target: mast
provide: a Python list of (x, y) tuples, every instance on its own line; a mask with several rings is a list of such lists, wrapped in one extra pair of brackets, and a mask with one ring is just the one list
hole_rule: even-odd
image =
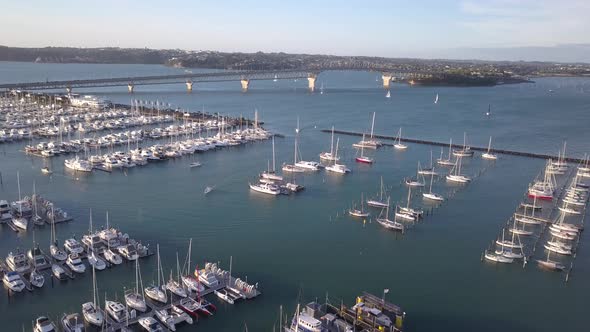
[(490, 136), (489, 141), (487, 153), (489, 154), (490, 152), (491, 146), (492, 136)]
[(380, 200), (382, 203), (383, 199), (383, 179), (381, 175), (380, 195)]
[(450, 139), (449, 150), (449, 155), (448, 159), (450, 162), (451, 158), (452, 144), (452, 138)]
[(176, 252), (176, 259), (177, 271), (177, 275), (178, 281), (180, 284), (181, 280), (181, 275), (180, 271), (179, 262), (178, 252)]
[(412, 187), (408, 186), (408, 191), (407, 204), (408, 205), (405, 207), (409, 209), (410, 205), (411, 189), (411, 188)]
[(96, 280), (95, 269), (94, 265), (92, 265), (93, 281), (93, 300), (94, 308), (98, 307), (97, 306), (96, 293)]
[(386, 218), (384, 219), (389, 220), (389, 215), (390, 201), (390, 197), (388, 197), (387, 200), (386, 216)]
[[(373, 139), (374, 125), (375, 120), (375, 116), (376, 112), (373, 112), (372, 122), (371, 129), (371, 137), (370, 135), (371, 140)], [(364, 139), (363, 140), (364, 142)]]
[(272, 158), (273, 156), (272, 165), (272, 172), (274, 173), (276, 168), (275, 167), (275, 142), (274, 137), (273, 135), (272, 142)]
[(161, 275), (160, 271), (161, 267), (160, 257), (159, 248), (159, 244), (157, 244), (157, 266), (158, 282), (157, 284), (159, 288), (161, 285), (161, 279), (160, 275)]
[(431, 174), (430, 187), (429, 191), (430, 193), (431, 195), (432, 193), (432, 187), (434, 174)]
[[(361, 158), (365, 157), (364, 156), (364, 148), (365, 134), (363, 134), (363, 144), (361, 144)], [(371, 136), (372, 138), (372, 133)]]
[(331, 143), (331, 148), (330, 153), (333, 158), (334, 156), (334, 147), (333, 143), (334, 135), (334, 126), (332, 126)]
[(334, 160), (334, 165), (336, 165), (337, 159), (338, 147), (339, 143), (339, 139), (338, 137), (337, 141), (335, 153)]
[(192, 237), (189, 241), (189, 246), (187, 256), (187, 275), (190, 275), (191, 264), (190, 260), (191, 261), (192, 242)]

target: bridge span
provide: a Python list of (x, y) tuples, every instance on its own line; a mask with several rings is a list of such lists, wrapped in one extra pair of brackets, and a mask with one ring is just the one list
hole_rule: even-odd
[[(70, 94), (74, 88), (108, 87), (127, 86), (129, 93), (133, 93), (136, 86), (147, 85), (170, 84), (185, 84), (188, 92), (192, 91), (194, 83), (214, 82), (239, 81), (243, 92), (248, 90), (250, 81), (265, 80), (307, 79), (308, 83), (308, 88), (312, 93), (315, 89), (315, 82), (319, 73), (326, 70), (258, 70), (254, 71), (226, 71), (203, 73), (190, 73), (184, 74), (106, 78), (50, 81), (14, 83), (4, 84), (0, 84), (0, 90), (21, 90), (25, 91), (38, 90), (47, 90), (64, 89)], [(416, 73), (402, 73), (382, 72), (383, 88), (389, 89), (391, 81), (396, 78), (417, 77), (424, 76), (424, 74)]]

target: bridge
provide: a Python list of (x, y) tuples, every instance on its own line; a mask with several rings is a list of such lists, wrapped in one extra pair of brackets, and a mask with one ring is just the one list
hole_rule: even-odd
[[(47, 90), (64, 89), (70, 94), (74, 88), (107, 87), (126, 86), (129, 93), (133, 93), (136, 86), (145, 85), (172, 84), (185, 84), (188, 92), (193, 91), (193, 84), (205, 82), (216, 82), (239, 81), (243, 92), (248, 90), (250, 81), (265, 80), (308, 79), (308, 88), (312, 93), (315, 89), (315, 82), (319, 73), (325, 70), (258, 70), (256, 71), (226, 71), (203, 73), (193, 73), (169, 75), (126, 77), (71, 80), (14, 83), (6, 84), (0, 84), (0, 90), (22, 90), (26, 91), (37, 90)], [(426, 76), (427, 74), (408, 72), (382, 72), (383, 88), (389, 89), (391, 81), (399, 77), (405, 78), (410, 77), (416, 78)]]

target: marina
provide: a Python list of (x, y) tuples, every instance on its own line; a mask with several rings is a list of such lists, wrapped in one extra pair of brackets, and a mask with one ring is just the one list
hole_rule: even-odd
[[(75, 159), (75, 153), (42, 158), (21, 153), (31, 142), (23, 140), (1, 145), (0, 170), (2, 176), (1, 197), (9, 203), (18, 200), (15, 171), (21, 171), (21, 188), (31, 188), (35, 181), (37, 192), (65, 211), (74, 220), (55, 225), (61, 250), (66, 239), (75, 238), (83, 245), (82, 236), (88, 234), (88, 215), (91, 207), (95, 217), (110, 213), (113, 226), (150, 245), (150, 258), (139, 259), (144, 286), (157, 279), (155, 245), (159, 242), (164, 282), (177, 277), (175, 262), (177, 251), (182, 259), (189, 237), (193, 238), (195, 262), (226, 260), (233, 255), (233, 268), (242, 280), (260, 281), (265, 295), (246, 302), (223, 281), (199, 294), (218, 308), (212, 319), (193, 318), (193, 324), (181, 323), (179, 314), (176, 330), (238, 330), (246, 325), (251, 330), (264, 330), (280, 323), (275, 318), (278, 306), (285, 305), (285, 312), (297, 312), (293, 299), (299, 288), (323, 305), (322, 293), (342, 294), (344, 299), (354, 299), (366, 289), (379, 301), (384, 288), (392, 289), (389, 295), (407, 311), (402, 330), (437, 330), (461, 325), (470, 315), (484, 321), (498, 314), (507, 330), (516, 330), (512, 319), (526, 320), (535, 330), (549, 331), (555, 324), (533, 320), (536, 315), (547, 314), (547, 308), (528, 299), (534, 294), (544, 301), (560, 301), (569, 310), (584, 303), (571, 295), (584, 290), (586, 246), (552, 246), (567, 241), (549, 238), (549, 224), (531, 255), (539, 225), (526, 224), (524, 230), (536, 230), (529, 240), (523, 240), (529, 263), (522, 274), (522, 259), (514, 258), (515, 265), (481, 264), (476, 260), (491, 240), (517, 244), (508, 230), (497, 237), (499, 228), (521, 203), (527, 207), (516, 210), (519, 220), (545, 219), (544, 214), (560, 209), (581, 211), (580, 216), (566, 212), (566, 223), (582, 223), (584, 209), (575, 205), (580, 197), (574, 192), (567, 196), (573, 174), (567, 171), (556, 184), (562, 191), (558, 206), (523, 198), (532, 179), (544, 180), (536, 174), (545, 167), (545, 160), (501, 153), (496, 150), (531, 151), (558, 159), (555, 153), (564, 140), (543, 141), (525, 150), (526, 141), (508, 146), (503, 131), (492, 121), (478, 128), (466, 114), (467, 122), (451, 132), (387, 109), (393, 105), (420, 105), (418, 97), (424, 95), (429, 104), (415, 113), (421, 120), (435, 95), (430, 88), (411, 89), (394, 85), (389, 99), (370, 88), (356, 92), (324, 83), (324, 94), (310, 94), (291, 88), (296, 82), (277, 82), (290, 86), (274, 92), (272, 82), (243, 94), (225, 91), (221, 82), (215, 92), (175, 95), (174, 103), (187, 110), (211, 109), (237, 119), (241, 113), (252, 114), (256, 107), (265, 119), (265, 131), (282, 135), (275, 137), (276, 167), (267, 167), (273, 152), (270, 138), (240, 149), (217, 148), (217, 153), (202, 153), (155, 163), (135, 173), (121, 166), (121, 172), (94, 172), (91, 176), (64, 170), (64, 159)], [(10, 308), (17, 321), (9, 327), (28, 330), (37, 316), (47, 316), (58, 326), (64, 314), (81, 313), (81, 304), (92, 301), (92, 271), (87, 252), (80, 256), (86, 272), (77, 274), (65, 262), (61, 265), (69, 281), (57, 282), (46, 268), (43, 288), (0, 296), (3, 308)], [(349, 136), (335, 129), (332, 152), (351, 172), (344, 176), (323, 171), (282, 172), (282, 166), (318, 161), (322, 152), (330, 151), (330, 137), (318, 128), (335, 128), (367, 134), (375, 111), (374, 139), (383, 145), (377, 148), (352, 148), (363, 136)], [(103, 254), (97, 256), (106, 263), (105, 270), (96, 270), (98, 304), (103, 308), (105, 300), (125, 304), (123, 294), (135, 287), (135, 264), (124, 259), (120, 266), (109, 262)], [(460, 143), (466, 130), (474, 157), (462, 157), (460, 174), (472, 179), (468, 184), (452, 184), (445, 179), (453, 167), (437, 165), (438, 149), (442, 147), (447, 158), (448, 138)], [(375, 222), (382, 209), (368, 206), (366, 200), (379, 199), (381, 176), (383, 180), (383, 201), (390, 197), (390, 219), (394, 219), (396, 205), (423, 215), (414, 221), (396, 220), (407, 227), (404, 233), (388, 231)], [(277, 199), (252, 191), (247, 183), (260, 180), (260, 173), (274, 168), (276, 176), (305, 187), (304, 191)], [(173, 305), (181, 307), (181, 299), (169, 291), (167, 304), (147, 303), (148, 312), (131, 318), (132, 330), (141, 330), (140, 321), (162, 323), (159, 317), (174, 316)], [(32, 248), (33, 231), (1, 233), (2, 259), (18, 248)], [(147, 147), (177, 139), (174, 135), (153, 139), (144, 135), (138, 143), (122, 135), (113, 152), (102, 146), (103, 155)], [(582, 131), (577, 139), (569, 138), (566, 158), (572, 171), (583, 159)], [(435, 107), (448, 113), (447, 102), (465, 98), (455, 89), (436, 89), (441, 98)], [(45, 226), (35, 227), (35, 239), (47, 256), (51, 227), (45, 220)], [(352, 315), (347, 317), (355, 301), (340, 314), (341, 301), (329, 299), (335, 309), (324, 311), (353, 326)], [(515, 300), (503, 303), (488, 286), (500, 278)], [(535, 260), (559, 262), (565, 266), (564, 273), (546, 273)], [(566, 330), (576, 324), (574, 311), (559, 310)], [(372, 275), (369, 285), (342, 281), (339, 276), (360, 280), (379, 265), (379, 272)], [(573, 253), (564, 260), (553, 251), (548, 260), (544, 245)], [(320, 118), (313, 113), (328, 109), (325, 102), (333, 103), (348, 112), (330, 111)], [(130, 96), (113, 94), (93, 91), (123, 105)], [(169, 92), (150, 91), (149, 95), (139, 91), (133, 98), (150, 99)], [(81, 160), (99, 154), (89, 141), (87, 157), (82, 149), (77, 153)], [(557, 289), (551, 285), (562, 283), (571, 266), (571, 258), (575, 264), (566, 287)], [(407, 137), (424, 137), (424, 141), (446, 143), (428, 145), (407, 141)], [(486, 330), (482, 324), (475, 322), (455, 330)], [(120, 329), (127, 324), (107, 317), (110, 329)], [(433, 301), (416, 296), (416, 286), (432, 295)], [(373, 164), (355, 163), (356, 156), (371, 156)], [(469, 293), (490, 299), (478, 304), (468, 298)], [(448, 297), (449, 291), (467, 299), (463, 304)], [(451, 146), (451, 163), (457, 162), (452, 149), (463, 149), (463, 143)], [(298, 115), (301, 119), (297, 144), (294, 129)], [(451, 282), (459, 275), (474, 276), (462, 279), (460, 287)], [(482, 159), (483, 152), (497, 154), (497, 160)], [(444, 201), (426, 199), (424, 194), (438, 194)], [(540, 91), (541, 87), (528, 86), (525, 93)], [(467, 103), (476, 109), (478, 100), (466, 98)], [(494, 106), (494, 116), (500, 117), (502, 106)], [(568, 237), (570, 228), (553, 233)], [(359, 217), (348, 217), (349, 210), (358, 210)], [(41, 174), (40, 168), (49, 167), (53, 174)], [(180, 143), (192, 134), (178, 133)], [(395, 149), (392, 145), (403, 142), (407, 149)], [(47, 301), (60, 298), (60, 304), (49, 306)], [(95, 229), (100, 230), (104, 221), (99, 216)], [(518, 87), (500, 87), (505, 94)], [(302, 110), (301, 115), (292, 112), (293, 104)], [(375, 110), (364, 110), (361, 105), (375, 105)], [(579, 232), (581, 245), (588, 233)], [(456, 317), (446, 324), (440, 317)], [(31, 277), (23, 274), (26, 289)], [(199, 262), (199, 274), (208, 272)], [(520, 313), (518, 308), (526, 305), (530, 309)], [(132, 129), (112, 129), (113, 134)], [(281, 320), (290, 327), (291, 317)], [(389, 139), (377, 134), (391, 132)], [(541, 287), (546, 291), (538, 293), (531, 290)], [(97, 140), (109, 132), (95, 134)], [(324, 167), (335, 162), (323, 160)], [(432, 274), (441, 282), (432, 283)], [(432, 122), (442, 122), (434, 114)], [(173, 126), (184, 125), (181, 118)], [(195, 291), (190, 296), (198, 302)]]

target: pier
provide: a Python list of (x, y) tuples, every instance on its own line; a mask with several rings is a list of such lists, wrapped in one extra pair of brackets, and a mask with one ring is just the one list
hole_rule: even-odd
[[(539, 153), (518, 151), (503, 149), (497, 149), (491, 148), (489, 153), (494, 153), (534, 158), (543, 159), (558, 159), (558, 156)], [(419, 139), (408, 138), (384, 135), (378, 135), (376, 134), (372, 137), (379, 139), (385, 139), (394, 141), (399, 139), (404, 142), (444, 147), (448, 147), (450, 143)], [(345, 135), (362, 137), (364, 133), (340, 130), (334, 130), (334, 134), (338, 134)], [(586, 161), (580, 158), (564, 157), (563, 160), (569, 162), (573, 162), (580, 163)], [(483, 147), (470, 146), (471, 150), (486, 152), (489, 148)], [(451, 144), (452, 148), (462, 148), (463, 144)], [(332, 129), (323, 129), (322, 132), (327, 133), (332, 133)], [(382, 143), (386, 146), (393, 146), (393, 143)]]

